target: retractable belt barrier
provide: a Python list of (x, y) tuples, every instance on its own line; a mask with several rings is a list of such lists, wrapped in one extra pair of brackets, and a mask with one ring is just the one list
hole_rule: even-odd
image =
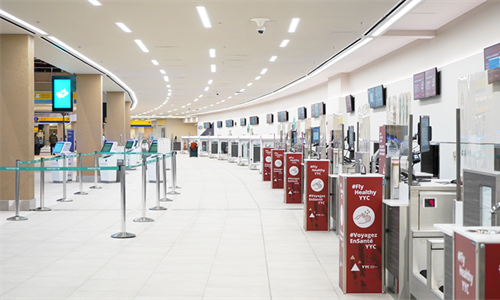
[[(126, 232), (125, 227), (126, 204), (125, 171), (139, 167), (143, 167), (143, 216), (139, 222), (150, 222), (155, 220), (145, 217), (145, 200), (146, 192), (144, 184), (145, 182), (145, 170), (147, 164), (156, 163), (157, 188), (156, 190), (157, 206), (150, 210), (166, 210), (166, 208), (160, 206), (158, 201), (173, 201), (170, 199), (166, 198), (166, 158), (176, 157), (173, 152), (165, 154), (158, 153), (157, 157), (147, 160), (145, 156), (152, 153), (134, 152), (95, 152), (90, 153), (71, 155), (65, 155), (28, 161), (24, 161), (16, 160), (16, 166), (12, 167), (0, 167), (0, 171), (16, 171), (15, 192), (15, 216), (8, 218), (9, 221), (19, 221), (28, 220), (28, 218), (19, 215), (20, 205), (20, 171), (40, 171), (40, 207), (33, 210), (40, 211), (49, 211), (52, 209), (44, 207), (44, 171), (64, 171), (63, 188), (63, 198), (58, 200), (61, 202), (69, 202), (73, 200), (66, 198), (66, 171), (79, 171), (80, 179), (79, 177), (80, 192), (76, 194), (87, 195), (82, 190), (82, 171), (95, 171), (94, 186), (89, 188), (100, 189), (101, 187), (97, 186), (97, 171), (118, 171), (121, 185), (121, 231), (111, 236), (114, 238), (126, 238), (135, 237), (135, 234)], [(143, 159), (141, 163), (134, 165), (127, 166), (123, 165), (115, 166), (97, 166), (97, 155), (143, 155)], [(160, 200), (160, 161), (163, 161), (164, 187), (164, 198)], [(82, 167), (82, 157), (95, 155), (95, 165), (90, 167)], [(45, 167), (44, 163), (48, 161), (56, 161), (64, 158), (64, 167)], [(79, 167), (68, 167), (66, 158), (79, 158)], [(40, 167), (22, 167), (21, 165), (37, 164), (40, 163)]]

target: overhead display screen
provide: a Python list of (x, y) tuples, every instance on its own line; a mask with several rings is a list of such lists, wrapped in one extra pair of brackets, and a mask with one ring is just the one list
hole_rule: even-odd
[(320, 102), (311, 105), (311, 116), (312, 118), (316, 118), (322, 115), (325, 115), (326, 111), (326, 106), (324, 102)]
[(73, 112), (73, 93), (76, 89), (76, 81), (75, 76), (52, 76), (52, 112)]
[(303, 120), (307, 118), (307, 112), (306, 107), (299, 107), (298, 110), (298, 118), (299, 120)]
[(423, 72), (416, 74), (413, 77), (414, 91), (414, 99), (421, 99), (425, 97), (425, 72)]
[(437, 72), (436, 67), (425, 72), (425, 96), (426, 98), (431, 97), (433, 97), (437, 95)]
[(493, 45), (484, 49), (484, 58), (485, 70), (487, 70), (500, 67), (500, 60), (499, 62), (500, 56), (500, 43)]
[(278, 122), (287, 122), (288, 120), (288, 111), (282, 111), (278, 112)]
[(222, 128), (223, 126), (223, 122), (221, 121), (217, 121), (217, 128)]
[(259, 118), (257, 116), (253, 116), (251, 117), (250, 118), (250, 125), (258, 125), (259, 123)]
[(416, 74), (415, 73), (413, 77), (414, 93), (414, 100), (429, 98), (437, 96), (440, 94), (440, 74), (437, 70), (437, 68), (433, 68), (423, 72)]
[(233, 127), (234, 125), (234, 121), (232, 120), (226, 120), (226, 127)]
[(348, 95), (345, 97), (346, 103), (346, 112), (349, 113), (354, 112), (354, 97), (352, 95)]
[(272, 124), (274, 122), (274, 118), (272, 113), (268, 114), (266, 116), (266, 123), (268, 124)]
[(386, 102), (385, 97), (385, 90), (383, 86), (384, 85), (380, 85), (375, 87), (368, 89), (368, 98), (370, 107), (373, 108), (384, 106)]
[(246, 124), (246, 118), (240, 118), (240, 126), (245, 126)]

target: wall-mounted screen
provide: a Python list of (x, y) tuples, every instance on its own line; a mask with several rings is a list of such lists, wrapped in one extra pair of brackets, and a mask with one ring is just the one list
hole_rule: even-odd
[(416, 74), (414, 74), (413, 78), (414, 100), (429, 98), (437, 96), (440, 94), (440, 72), (437, 71), (437, 68), (433, 68), (423, 72)]
[(418, 127), (418, 143), (420, 146), (420, 151), (421, 153), (426, 152), (430, 150), (430, 142), (432, 138), (432, 131), (430, 125), (430, 120), (429, 116), (420, 116), (420, 121)]
[(312, 130), (312, 143), (315, 144), (319, 143), (320, 141), (320, 127), (313, 127)]
[(251, 116), (250, 119), (250, 125), (257, 125), (259, 124), (259, 120), (258, 116)]
[(496, 68), (500, 67), (500, 43), (493, 45), (484, 49), (484, 58), (485, 70), (493, 69)]
[(206, 130), (207, 129), (211, 128), (211, 123), (209, 122), (204, 122), (203, 126)]
[(386, 95), (385, 88), (382, 86), (384, 85), (381, 85), (368, 89), (368, 98), (369, 104), (371, 108), (381, 107), (386, 105)]
[(274, 118), (272, 113), (268, 114), (266, 116), (266, 123), (268, 124), (272, 124), (274, 122)]
[(288, 111), (281, 111), (277, 113), (278, 117), (278, 122), (287, 122), (289, 118)]
[(346, 103), (346, 112), (349, 113), (354, 112), (355, 110), (354, 100), (354, 96), (350, 95), (348, 95), (345, 97)]
[(233, 127), (234, 125), (234, 121), (232, 120), (226, 120), (226, 127)]
[(217, 128), (222, 128), (223, 126), (223, 122), (221, 121), (217, 121)]
[(326, 113), (326, 105), (324, 102), (320, 102), (311, 105), (311, 116), (312, 118), (316, 118), (322, 115), (325, 115)]
[(306, 107), (299, 107), (298, 110), (298, 118), (299, 120), (303, 120), (307, 118), (307, 111)]
[(413, 79), (414, 97), (415, 101), (417, 99), (421, 99), (425, 98), (425, 72), (420, 72), (422, 73), (414, 74)]
[(246, 126), (246, 118), (240, 118), (240, 126)]
[(52, 76), (52, 112), (73, 112), (73, 92), (76, 91), (76, 76)]

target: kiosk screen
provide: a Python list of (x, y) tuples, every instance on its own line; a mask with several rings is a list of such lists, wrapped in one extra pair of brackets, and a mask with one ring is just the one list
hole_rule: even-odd
[(53, 150), (53, 154), (57, 154), (61, 153), (61, 152), (63, 148), (64, 144), (63, 142), (60, 142), (56, 143), (56, 144)]
[(106, 142), (103, 146), (101, 150), (101, 152), (110, 152), (111, 149), (113, 145), (113, 143), (110, 143)]
[(132, 140), (128, 141), (127, 142), (125, 148), (126, 149), (131, 149), (133, 147), (134, 141)]
[(148, 152), (151, 153), (156, 153), (158, 152), (157, 147), (157, 141), (153, 141), (153, 142), (150, 147)]

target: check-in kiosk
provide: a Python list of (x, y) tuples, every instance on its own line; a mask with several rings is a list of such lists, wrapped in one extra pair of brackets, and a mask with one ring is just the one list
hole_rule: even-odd
[(230, 136), (228, 139), (229, 146), (228, 147), (228, 152), (229, 150), (228, 157), (228, 162), (233, 163), (238, 162), (238, 137), (236, 136)]
[[(132, 139), (133, 140), (128, 140), (125, 146), (124, 152), (133, 153), (142, 153), (141, 149), (138, 145), (138, 140)], [(130, 166), (131, 165), (136, 165), (140, 163), (141, 157), (139, 154), (133, 154), (131, 155), (126, 155), (126, 165)]]
[(275, 141), (274, 136), (270, 135), (265, 135), (267, 136), (261, 136), (260, 139), (260, 146), (261, 144), (260, 151), (260, 157), (262, 158), (260, 164), (260, 171), (259, 171), (262, 175), (264, 168), (264, 163), (265, 158), (264, 151), (265, 148), (274, 148), (275, 146)]
[(190, 137), (188, 136), (181, 136), (181, 149), (180, 153), (182, 154), (186, 154), (189, 153), (190, 141)]
[(249, 158), (249, 168), (252, 170), (258, 170), (260, 169), (261, 139), (259, 136), (250, 136), (249, 141), (249, 152), (250, 150)]
[(241, 166), (245, 166), (249, 164), (249, 156), (248, 158), (249, 150), (249, 137), (248, 137), (242, 136), (244, 137), (239, 137), (238, 144), (239, 142), (238, 151), (238, 165)]
[[(147, 165), (147, 177), (149, 182), (156, 182), (156, 164), (152, 163), (148, 164)], [(148, 154), (150, 158), (156, 157), (158, 154), (158, 140), (154, 140), (151, 145), (146, 154), (147, 156)], [(163, 180), (163, 172), (159, 172), (160, 174), (160, 182), (164, 181)]]
[(219, 153), (219, 147), (218, 138), (216, 137), (209, 137), (209, 158), (217, 158)]
[(220, 160), (227, 160), (228, 158), (228, 137), (226, 136), (220, 136), (219, 139), (219, 146), (218, 144), (219, 150), (219, 154), (217, 159)]
[[(99, 158), (99, 167), (116, 167), (119, 156), (112, 154), (112, 152), (116, 152), (117, 142), (110, 141), (106, 141), (102, 147), (101, 152), (108, 152), (111, 154), (106, 154)], [(100, 170), (101, 178), (101, 182), (117, 182), (117, 170)]]
[[(58, 142), (54, 147), (53, 152), (51, 152), (57, 156), (71, 155), (70, 149), (71, 147), (71, 142)], [(53, 182), (58, 183), (63, 183), (63, 171), (52, 171), (52, 176)], [(51, 167), (64, 167), (64, 159), (60, 159), (51, 161)], [(65, 158), (67, 162), (67, 167), (73, 167), (75, 166), (73, 158)], [(74, 177), (74, 171), (67, 171), (67, 181), (71, 181)]]
[(209, 155), (209, 137), (207, 136), (201, 136), (200, 139), (199, 153), (200, 157), (204, 157), (202, 156), (208, 157)]

